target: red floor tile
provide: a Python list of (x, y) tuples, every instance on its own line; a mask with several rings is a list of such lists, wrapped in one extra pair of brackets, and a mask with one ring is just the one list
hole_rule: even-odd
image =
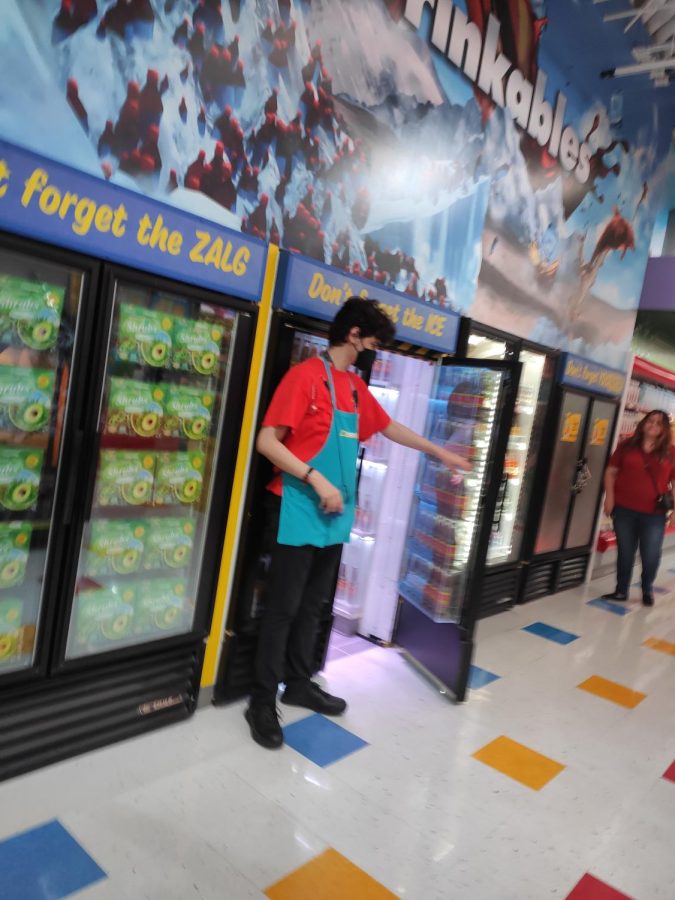
[(663, 778), (675, 782), (675, 760), (663, 774)]
[(627, 895), (620, 892), (587, 873), (582, 878), (567, 897), (566, 900), (632, 900)]

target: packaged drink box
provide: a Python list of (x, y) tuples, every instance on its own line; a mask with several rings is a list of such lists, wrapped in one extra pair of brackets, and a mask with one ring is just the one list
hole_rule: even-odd
[(187, 451), (185, 452), (165, 452), (157, 454), (157, 466), (155, 474), (155, 480), (154, 501), (156, 505), (191, 504), (199, 500), (202, 491), (205, 454), (199, 451)]
[(120, 641), (130, 635), (134, 616), (134, 589), (130, 586), (112, 585), (96, 589), (79, 591), (77, 595), (77, 609), (75, 619), (75, 644), (81, 646), (92, 646)]
[(160, 431), (164, 417), (164, 404), (166, 389), (159, 385), (112, 377), (110, 381), (110, 386), (105, 427), (106, 433), (135, 435), (148, 438), (156, 436)]
[(201, 375), (210, 376), (217, 372), (220, 363), (221, 347), (227, 330), (225, 324), (176, 317), (174, 321), (172, 366), (177, 369), (195, 372)]
[(44, 457), (43, 451), (37, 449), (0, 446), (0, 507), (15, 512), (33, 509), (38, 501), (41, 473)]
[(152, 502), (155, 462), (155, 454), (145, 452), (131, 451), (103, 450), (100, 455), (96, 501), (99, 506), (142, 505)]
[(148, 365), (157, 368), (165, 368), (169, 366), (171, 358), (172, 343), (173, 317), (160, 311), (127, 304), (120, 304), (117, 333), (116, 355), (119, 360)]
[(50, 370), (8, 366), (0, 366), (0, 429), (28, 432), (37, 432), (47, 430), (49, 423), (54, 384), (54, 373)]
[(186, 593), (186, 580), (174, 578), (153, 578), (136, 583), (134, 628), (134, 632), (145, 634), (183, 629), (190, 624), (187, 620), (188, 608)]
[(193, 547), (195, 526), (193, 519), (179, 517), (149, 519), (144, 522), (146, 529), (142, 567), (147, 571), (161, 570), (167, 568), (175, 569), (185, 567), (190, 563)]
[(215, 396), (214, 392), (189, 386), (171, 385), (166, 388), (167, 395), (164, 405), (165, 414), (164, 418), (163, 431), (166, 436), (186, 437), (191, 440), (200, 440), (207, 437), (211, 428), (211, 419), (214, 406)]
[(27, 347), (34, 350), (43, 351), (53, 348), (58, 338), (64, 298), (64, 291), (63, 287), (7, 275), (0, 275), (0, 342), (12, 346)]
[(28, 523), (15, 522), (13, 523), (0, 524), (0, 590), (18, 586), (22, 583), (25, 577), (32, 533), (32, 525)]
[(102, 519), (91, 522), (88, 544), (86, 552), (84, 574), (94, 578), (104, 576), (133, 574), (140, 569), (144, 551), (146, 532), (146, 521), (130, 520), (110, 520)]
[(0, 599), (0, 668), (9, 664), (18, 656), (21, 651), (22, 600), (14, 598)]

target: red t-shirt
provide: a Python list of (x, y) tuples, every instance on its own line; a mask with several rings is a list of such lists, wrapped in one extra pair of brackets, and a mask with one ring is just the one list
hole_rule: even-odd
[[(291, 452), (304, 462), (316, 456), (324, 445), (332, 423), (332, 404), (325, 367), (321, 358), (315, 357), (296, 365), (286, 373), (276, 390), (262, 422), (262, 427), (286, 427), (290, 429), (284, 443)], [(338, 410), (349, 412), (355, 411), (354, 390), (358, 393), (358, 433), (360, 441), (366, 441), (374, 434), (383, 430), (391, 422), (390, 417), (369, 391), (364, 381), (355, 374), (340, 371), (331, 366)], [(267, 488), (280, 496), (282, 492), (281, 475), (276, 475)]]
[(657, 496), (670, 490), (669, 484), (675, 480), (675, 454), (672, 447), (668, 457), (661, 459), (654, 453), (645, 453), (638, 447), (626, 446), (625, 442), (620, 444), (610, 458), (609, 466), (618, 469), (615, 485), (615, 504), (637, 512), (652, 513), (657, 512), (655, 505)]

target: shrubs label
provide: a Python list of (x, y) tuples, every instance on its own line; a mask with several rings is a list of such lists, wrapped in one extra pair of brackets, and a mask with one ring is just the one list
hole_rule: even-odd
[(118, 326), (117, 356), (120, 360), (148, 365), (157, 368), (164, 368), (169, 366), (171, 358), (173, 320), (171, 316), (158, 311), (127, 304), (120, 304)]
[(21, 637), (22, 607), (22, 601), (15, 598), (0, 599), (0, 667), (9, 664), (20, 653)]
[(185, 437), (191, 440), (200, 440), (206, 437), (210, 431), (212, 410), (214, 405), (215, 394), (211, 391), (207, 391), (192, 387), (174, 385), (167, 388), (167, 397), (165, 403), (164, 433), (169, 436), (178, 436)]
[(115, 585), (111, 587), (80, 591), (77, 596), (77, 610), (75, 620), (75, 643), (81, 646), (92, 646), (120, 641), (130, 635), (134, 616), (134, 591), (131, 587)]
[(51, 349), (56, 343), (59, 331), (64, 297), (63, 287), (0, 274), (0, 341), (13, 346), (25, 346), (34, 350), (42, 351)]
[(146, 523), (141, 521), (121, 520), (102, 520), (94, 520), (91, 524), (90, 537), (85, 559), (85, 574), (92, 577), (133, 574), (140, 569), (144, 551), (144, 540), (146, 533)]
[(205, 456), (201, 451), (188, 451), (186, 452), (162, 453), (157, 454), (157, 464), (155, 480), (155, 504), (160, 505), (183, 504), (192, 504), (199, 500), (202, 491)]
[(28, 523), (9, 523), (0, 525), (0, 590), (18, 586), (24, 581), (28, 559), (32, 530), (32, 526)]
[(174, 321), (173, 342), (173, 368), (197, 372), (199, 374), (209, 376), (217, 372), (220, 360), (221, 345), (226, 331), (225, 325), (210, 323), (206, 321), (177, 318)]
[(129, 379), (111, 378), (105, 430), (109, 433), (131, 434), (141, 437), (155, 437), (159, 432), (163, 421), (164, 409), (162, 403), (165, 398), (165, 389), (161, 386), (136, 381)]
[(155, 455), (148, 452), (103, 450), (100, 455), (96, 502), (101, 506), (114, 506), (127, 505), (138, 506), (150, 503), (152, 499), (154, 478)]
[(0, 507), (12, 511), (22, 511), (33, 509), (37, 502), (39, 491), (41, 471), (44, 457), (43, 451), (36, 449), (24, 449), (0, 446)]
[(183, 630), (190, 624), (187, 619), (186, 582), (182, 579), (161, 578), (141, 581), (136, 584), (134, 630), (138, 633), (147, 633)]
[(165, 569), (179, 569), (188, 565), (191, 560), (194, 536), (194, 520), (186, 518), (171, 517), (163, 518), (149, 519), (145, 521), (146, 529), (143, 563), (143, 569), (150, 571)]
[(37, 432), (45, 430), (49, 426), (50, 412), (54, 383), (54, 373), (50, 370), (36, 369), (21, 367), (0, 366), (0, 428), (10, 430), (18, 430), (26, 432)]

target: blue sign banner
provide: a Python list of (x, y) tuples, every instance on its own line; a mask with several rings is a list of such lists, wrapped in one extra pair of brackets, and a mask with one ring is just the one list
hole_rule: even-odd
[(84, 253), (254, 301), (260, 300), (267, 254), (266, 244), (220, 225), (55, 162), (0, 140), (0, 228)]
[(324, 320), (332, 320), (343, 303), (353, 295), (375, 299), (396, 325), (396, 338), (400, 341), (447, 353), (455, 353), (457, 342), (460, 316), (456, 313), (420, 301), (399, 292), (384, 288), (371, 281), (360, 278), (296, 254), (282, 252), (275, 302), (278, 307)]
[(561, 371), (560, 382), (565, 385), (584, 389), (616, 398), (620, 397), (623, 391), (626, 377), (625, 373), (602, 365), (578, 356), (567, 353), (561, 358)]

